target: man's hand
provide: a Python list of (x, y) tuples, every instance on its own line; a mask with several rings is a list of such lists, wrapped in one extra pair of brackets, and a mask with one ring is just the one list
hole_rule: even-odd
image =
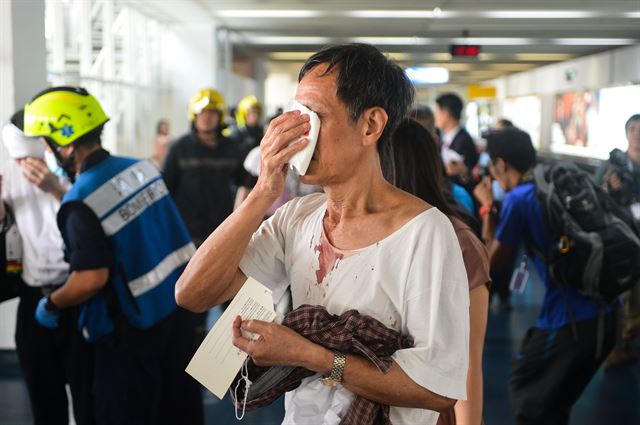
[(476, 187), (474, 190), (474, 195), (479, 202), (483, 206), (491, 206), (493, 203), (493, 198), (491, 178), (486, 175), (482, 180)]
[(59, 325), (59, 321), (60, 313), (56, 311), (51, 311), (47, 309), (47, 297), (42, 297), (39, 302), (36, 309), (35, 317), (39, 324), (47, 328), (52, 329), (56, 329)]
[[(278, 324), (256, 320), (242, 321), (241, 317), (237, 316), (233, 323), (233, 345), (247, 353), (257, 366), (273, 366), (280, 365), (302, 367), (319, 372), (326, 372), (331, 369), (333, 354), (328, 350), (308, 340), (291, 329)], [(242, 331), (247, 331), (260, 335), (257, 340), (249, 340), (242, 336)], [(317, 368), (321, 364), (325, 364), (326, 366)], [(325, 370), (313, 370), (315, 369), (327, 369)]]
[(43, 160), (34, 158), (25, 158), (19, 162), (22, 169), (23, 174), (29, 182), (43, 191), (53, 195), (60, 200), (66, 191), (57, 178), (48, 168)]
[(272, 120), (260, 144), (261, 158), (260, 174), (254, 192), (263, 194), (275, 200), (283, 192), (287, 174), (287, 164), (293, 155), (307, 147), (308, 140), (289, 145), (310, 131), (309, 114), (301, 115), (299, 111), (289, 111)]

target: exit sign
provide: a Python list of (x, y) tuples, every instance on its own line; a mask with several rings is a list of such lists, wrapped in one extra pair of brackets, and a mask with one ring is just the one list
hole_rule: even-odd
[(479, 45), (450, 45), (450, 52), (453, 57), (477, 57), (481, 50)]

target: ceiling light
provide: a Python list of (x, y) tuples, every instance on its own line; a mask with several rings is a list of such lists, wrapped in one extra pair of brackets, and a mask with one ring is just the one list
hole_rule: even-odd
[(440, 67), (410, 67), (405, 69), (405, 72), (409, 79), (415, 84), (441, 84), (449, 82), (449, 72), (446, 68)]
[(223, 10), (215, 12), (215, 15), (222, 18), (313, 18), (322, 16), (325, 14), (319, 11), (301, 10), (268, 10)]
[(481, 12), (480, 15), (485, 18), (504, 19), (575, 19), (594, 18), (599, 16), (596, 12), (580, 11), (576, 10), (562, 11), (550, 11), (546, 10), (538, 11), (516, 10), (518, 11), (491, 11)]

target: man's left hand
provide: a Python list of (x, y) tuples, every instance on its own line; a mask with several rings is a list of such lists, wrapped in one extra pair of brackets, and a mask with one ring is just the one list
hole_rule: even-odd
[(39, 324), (47, 328), (52, 329), (56, 329), (59, 325), (59, 321), (60, 313), (48, 310), (46, 306), (47, 304), (47, 297), (42, 297), (39, 302), (36, 309), (35, 317)]
[[(257, 366), (273, 366), (280, 365), (310, 367), (310, 363), (316, 354), (322, 354), (325, 349), (313, 343), (289, 328), (278, 324), (256, 320), (242, 321), (241, 317), (237, 316), (233, 323), (233, 345), (247, 353)], [(259, 335), (258, 340), (251, 340), (244, 337), (241, 331), (247, 331)]]
[(488, 206), (492, 205), (493, 201), (492, 185), (491, 178), (486, 175), (481, 182), (475, 187), (474, 191), (474, 195), (479, 202), (483, 206)]

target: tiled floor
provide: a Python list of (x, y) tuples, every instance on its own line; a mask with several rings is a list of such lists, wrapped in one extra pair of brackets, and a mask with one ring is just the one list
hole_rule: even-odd
[[(511, 425), (513, 421), (509, 405), (506, 384), (509, 372), (511, 356), (525, 330), (535, 321), (537, 309), (530, 304), (540, 294), (528, 293), (514, 300), (515, 308), (510, 312), (490, 312), (484, 362), (485, 372), (485, 420), (488, 425)], [(640, 365), (599, 371), (573, 410), (571, 425), (615, 425), (640, 424)], [(28, 401), (23, 381), (13, 352), (0, 353), (0, 425), (23, 425), (31, 423)], [(212, 425), (236, 424), (233, 406), (228, 400), (219, 401), (209, 394), (204, 395), (206, 423)], [(282, 399), (274, 405), (255, 412), (248, 412), (241, 423), (252, 425), (263, 425), (278, 424), (283, 414)]]

